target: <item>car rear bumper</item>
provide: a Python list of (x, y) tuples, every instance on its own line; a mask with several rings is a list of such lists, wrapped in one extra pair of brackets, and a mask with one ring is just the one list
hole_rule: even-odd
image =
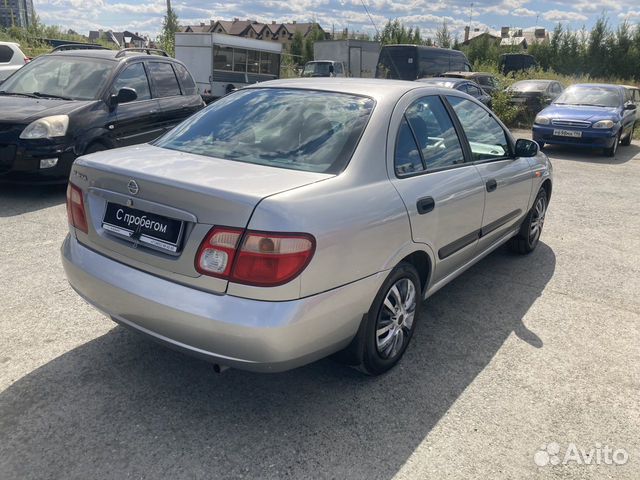
[[(534, 125), (532, 131), (533, 140), (550, 144), (572, 145), (581, 147), (600, 148), (610, 148), (616, 140), (617, 131), (608, 130), (573, 129), (566, 127), (559, 127)], [(571, 137), (557, 136), (553, 134), (554, 129), (571, 130), (581, 131), (581, 138)]]
[(110, 259), (80, 244), (73, 235), (68, 235), (61, 248), (63, 264), (69, 283), (85, 300), (117, 322), (147, 335), (173, 348), (228, 366), (248, 370), (267, 372), (283, 371), (309, 363), (344, 348), (355, 335), (363, 318), (387, 273), (382, 272), (339, 288), (298, 300), (278, 302), (260, 301), (200, 291), (132, 268)]

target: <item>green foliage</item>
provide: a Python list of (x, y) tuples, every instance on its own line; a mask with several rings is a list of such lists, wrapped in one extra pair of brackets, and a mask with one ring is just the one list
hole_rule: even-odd
[(173, 9), (169, 9), (164, 17), (161, 33), (158, 38), (158, 42), (161, 48), (171, 56), (175, 56), (175, 35), (179, 30), (178, 16)]
[[(314, 23), (311, 29), (304, 40), (303, 63), (314, 60), (314, 43), (325, 39), (324, 33), (318, 28), (317, 24)], [(294, 41), (295, 39), (295, 33), (294, 35)]]
[(305, 53), (305, 44), (304, 37), (300, 31), (296, 31), (293, 36), (292, 41), (290, 47), (290, 53), (293, 57), (293, 60), (299, 65), (304, 63)]
[(453, 41), (450, 33), (448, 29), (446, 21), (443, 21), (442, 25), (436, 32), (436, 44), (443, 48), (451, 48)]
[[(70, 30), (64, 31), (60, 26), (49, 26), (42, 23), (37, 15), (34, 15), (30, 25), (26, 28), (12, 27), (5, 29), (0, 28), (0, 41), (9, 41), (19, 43), (23, 52), (29, 57), (34, 57), (51, 52), (52, 48), (49, 44), (42, 41), (42, 39), (51, 39), (64, 40), (72, 42), (83, 42), (88, 43), (88, 38), (78, 34)], [(103, 42), (98, 42), (107, 47), (113, 48), (113, 46)]]
[(492, 109), (495, 113), (506, 125), (511, 126), (516, 124), (518, 119), (522, 116), (522, 109), (518, 106), (510, 102), (509, 95), (503, 90), (496, 93), (492, 98)]
[[(407, 44), (432, 45), (433, 43), (431, 39), (423, 39), (419, 28), (407, 27), (397, 19), (393, 20), (389, 20), (381, 32), (377, 33), (374, 37), (374, 40), (379, 42), (383, 45), (392, 44)], [(446, 23), (444, 26), (446, 31)], [(449, 42), (451, 38), (449, 34)]]

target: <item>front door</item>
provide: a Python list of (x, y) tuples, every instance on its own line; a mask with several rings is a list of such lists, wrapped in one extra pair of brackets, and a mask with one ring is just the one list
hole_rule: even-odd
[(405, 203), (410, 219), (413, 241), (429, 245), (432, 252), (435, 264), (431, 285), (443, 279), (474, 257), (479, 236), (484, 205), (484, 185), (478, 171), (472, 164), (465, 161), (465, 155), (452, 121), (441, 98), (437, 95), (420, 97), (413, 96), (399, 102), (394, 112), (391, 125), (389, 144), (393, 146), (393, 165), (389, 172), (391, 180)]
[(117, 105), (111, 115), (109, 128), (118, 147), (148, 142), (156, 138), (163, 130), (159, 127), (157, 114), (158, 110), (158, 101), (152, 98), (147, 75), (143, 63), (135, 63), (128, 66), (121, 72), (114, 81), (110, 93), (116, 95), (121, 88), (131, 88), (136, 91), (137, 99), (132, 102)]
[(482, 179), (486, 195), (480, 242), (478, 246), (480, 251), (486, 249), (502, 236), (516, 227), (527, 212), (533, 186), (532, 171), (529, 158), (513, 158), (507, 134), (502, 127), (485, 108), (469, 100), (456, 96), (448, 96), (447, 99), (457, 114), (469, 144), (474, 164)]

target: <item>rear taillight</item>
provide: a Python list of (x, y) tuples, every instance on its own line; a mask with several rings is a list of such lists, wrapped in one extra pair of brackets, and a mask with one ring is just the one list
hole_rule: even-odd
[(88, 226), (84, 207), (83, 194), (81, 189), (69, 182), (67, 189), (67, 213), (69, 224), (85, 233), (88, 233)]
[(24, 63), (26, 64), (30, 62), (32, 60), (28, 57), (24, 57)]
[(315, 249), (315, 240), (311, 235), (298, 233), (279, 233), (261, 232), (223, 227), (215, 227), (209, 233), (200, 246), (196, 259), (196, 268), (201, 274), (224, 278), (233, 282), (258, 286), (277, 286), (288, 282), (300, 274), (311, 260)]

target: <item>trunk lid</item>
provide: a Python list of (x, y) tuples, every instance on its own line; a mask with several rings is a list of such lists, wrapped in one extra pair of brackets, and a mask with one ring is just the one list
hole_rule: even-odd
[[(246, 228), (255, 207), (263, 198), (329, 178), (334, 175), (284, 169), (207, 157), (165, 149), (149, 145), (140, 145), (132, 147), (102, 152), (77, 159), (71, 173), (71, 182), (84, 190), (89, 229), (87, 234), (76, 230), (76, 236), (81, 243), (117, 261), (154, 274), (210, 291), (225, 292), (227, 280), (202, 276), (195, 270), (194, 262), (198, 247), (213, 225)], [(176, 252), (167, 251), (126, 238), (104, 229), (102, 224), (108, 204), (132, 208), (150, 214), (182, 222), (182, 232)], [(137, 189), (129, 189), (131, 180), (136, 183)]]

